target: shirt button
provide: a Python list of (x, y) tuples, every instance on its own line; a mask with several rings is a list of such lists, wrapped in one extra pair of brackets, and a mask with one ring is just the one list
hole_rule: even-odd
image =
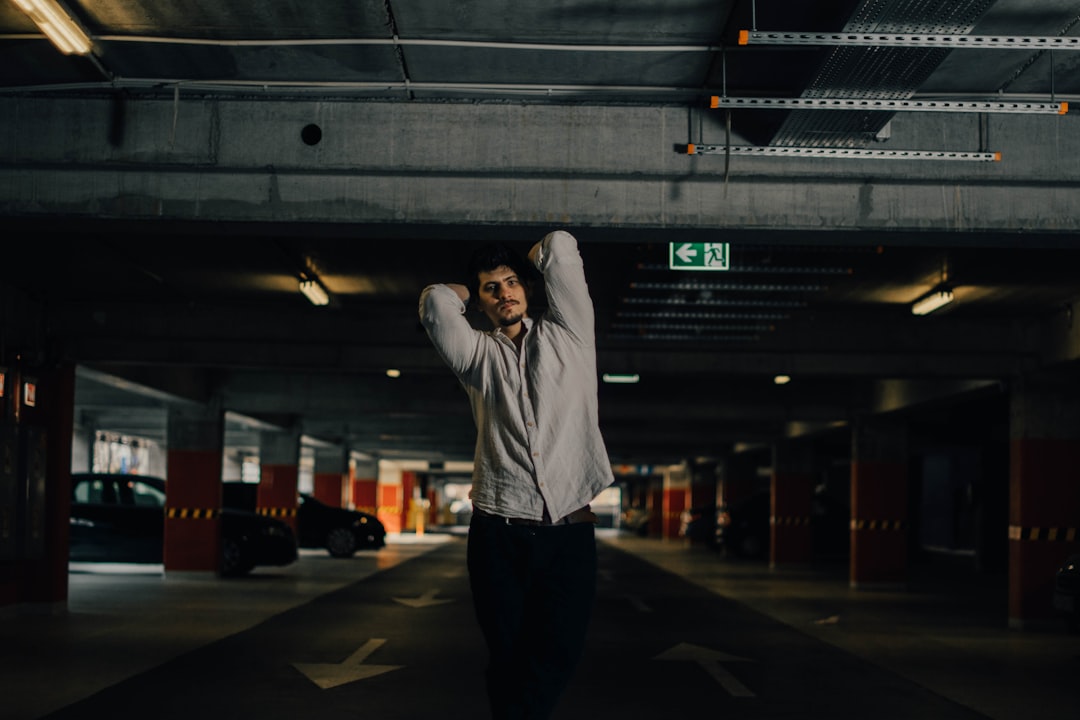
[(539, 453), (537, 452), (533, 452), (532, 455), (534, 457), (538, 457)]
[(527, 426), (529, 427), (533, 427), (533, 423), (531, 422), (527, 422)]

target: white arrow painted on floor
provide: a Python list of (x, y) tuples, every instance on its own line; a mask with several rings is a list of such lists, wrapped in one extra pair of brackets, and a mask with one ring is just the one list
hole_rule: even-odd
[(404, 667), (396, 665), (365, 665), (364, 662), (373, 652), (386, 643), (386, 639), (371, 639), (341, 663), (294, 663), (294, 667), (322, 689), (327, 689), (355, 681), (372, 677)]
[(417, 598), (392, 598), (397, 602), (406, 605), (410, 607), (417, 608), (453, 602), (451, 599), (434, 599), (439, 590), (435, 589), (427, 592)]
[(721, 663), (749, 661), (744, 658), (687, 643), (681, 643), (655, 657), (656, 660), (682, 661), (694, 661), (713, 677), (730, 695), (738, 697), (755, 697), (754, 693), (747, 688), (730, 673)]

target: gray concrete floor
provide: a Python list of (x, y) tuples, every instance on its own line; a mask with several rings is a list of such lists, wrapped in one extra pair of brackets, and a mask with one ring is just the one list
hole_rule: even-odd
[(822, 568), (769, 568), (766, 563), (734, 560), (705, 547), (691, 547), (680, 541), (663, 541), (618, 535), (607, 542), (725, 597), (736, 600), (820, 640), (825, 641), (996, 720), (1075, 720), (1080, 717), (1080, 634), (1066, 632), (1065, 624), (1050, 623), (1038, 630), (1009, 630), (1005, 578), (982, 578), (956, 568), (956, 560), (912, 567), (906, 587), (892, 590), (852, 590), (845, 565)]
[[(904, 590), (851, 590), (843, 568), (770, 569), (764, 563), (732, 560), (708, 548), (602, 531), (601, 540), (910, 680), (996, 720), (1075, 720), (1080, 717), (1080, 636), (1054, 627), (1039, 631), (1008, 630), (1005, 600), (994, 581), (976, 582), (948, 572), (918, 573)], [(7, 720), (33, 720), (193, 649), (254, 626), (269, 617), (427, 552), (448, 538), (431, 532), (425, 536), (395, 535), (384, 550), (360, 552), (351, 562), (332, 560), (323, 553), (305, 551), (301, 561), (289, 567), (258, 570), (250, 577), (226, 582), (206, 575), (164, 576), (159, 566), (132, 573), (131, 568), (72, 568), (67, 606), (47, 609), (22, 606), (0, 610), (0, 715)]]

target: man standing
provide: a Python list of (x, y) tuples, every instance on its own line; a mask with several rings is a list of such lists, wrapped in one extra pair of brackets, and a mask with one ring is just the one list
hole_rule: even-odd
[[(588, 505), (614, 479), (598, 423), (594, 314), (575, 237), (559, 230), (545, 236), (528, 254), (528, 264), (504, 244), (489, 245), (474, 253), (468, 268), (470, 286), (440, 283), (424, 288), (420, 300), (420, 319), (440, 356), (454, 372), (468, 395), (477, 431), (472, 493), (473, 513), (468, 539), (468, 567), (475, 611), (489, 651), (486, 681), (492, 716), (498, 720), (548, 719), (570, 679), (583, 649), (596, 588), (595, 516)], [(534, 271), (542, 273), (548, 309), (535, 319), (527, 314)], [(470, 298), (495, 326), (489, 333), (475, 330), (464, 315)]]

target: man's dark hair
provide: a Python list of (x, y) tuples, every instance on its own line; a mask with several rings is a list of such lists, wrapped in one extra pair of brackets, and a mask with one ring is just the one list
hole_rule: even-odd
[(497, 242), (485, 245), (479, 248), (473, 253), (467, 266), (468, 277), (467, 282), (469, 290), (473, 298), (477, 298), (479, 294), (479, 273), (484, 272), (489, 272), (503, 266), (509, 267), (523, 283), (528, 293), (531, 289), (535, 274), (535, 268), (518, 252), (505, 243)]

